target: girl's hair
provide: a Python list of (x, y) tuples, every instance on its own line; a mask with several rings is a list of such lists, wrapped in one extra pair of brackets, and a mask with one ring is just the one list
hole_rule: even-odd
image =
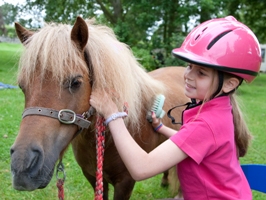
[(252, 139), (252, 135), (248, 128), (246, 123), (242, 112), (239, 105), (235, 91), (237, 90), (238, 86), (242, 84), (243, 80), (243, 79), (239, 77), (232, 74), (226, 73), (224, 73), (224, 79), (227, 79), (233, 77), (237, 78), (239, 80), (239, 84), (233, 91), (229, 92), (230, 100), (232, 107), (233, 120), (234, 126), (234, 130), (235, 142), (237, 147), (238, 157), (243, 157), (246, 155), (250, 142)]
[(244, 119), (244, 117), (237, 101), (237, 99), (235, 94), (234, 92), (230, 94), (229, 93), (232, 107), (233, 120), (234, 124), (234, 128), (235, 140), (238, 152), (238, 156), (240, 157), (244, 157), (247, 152), (248, 148), (249, 145), (252, 138), (251, 132), (250, 132)]
[[(234, 127), (234, 131), (235, 141), (237, 149), (238, 157), (244, 157), (247, 152), (252, 137), (251, 133), (248, 128), (241, 110), (238, 102), (237, 99), (235, 92), (238, 87), (238, 85), (233, 91), (229, 92), (230, 100), (232, 106), (232, 110)], [(203, 101), (201, 108), (203, 106), (205, 102), (210, 100), (212, 92), (214, 92), (216, 88), (214, 87), (218, 84), (214, 84), (215, 79), (214, 75), (212, 87), (209, 89), (210, 93), (208, 93)], [(224, 79), (228, 79), (232, 77), (234, 77), (238, 79), (240, 84), (239, 85), (242, 83), (243, 79), (234, 75), (228, 73), (224, 73)]]

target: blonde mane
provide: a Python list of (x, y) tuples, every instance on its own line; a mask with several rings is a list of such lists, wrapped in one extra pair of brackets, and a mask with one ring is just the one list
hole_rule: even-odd
[[(163, 94), (165, 89), (163, 83), (157, 81), (149, 76), (145, 69), (140, 65), (130, 49), (127, 45), (118, 41), (113, 31), (109, 27), (95, 24), (94, 20), (86, 20), (89, 30), (89, 39), (86, 47), (86, 51), (89, 55), (93, 70), (93, 90), (104, 89), (115, 94), (114, 100), (122, 112), (125, 101), (129, 106), (129, 114), (126, 121), (129, 125), (139, 130), (142, 121), (141, 114), (148, 111), (152, 105), (156, 94)], [(50, 23), (46, 25), (32, 36), (25, 45), (25, 50), (20, 61), (20, 71), (18, 77), (18, 82), (22, 81), (29, 85), (37, 70), (41, 80), (45, 79), (47, 73), (52, 74), (53, 78), (61, 84), (69, 74), (73, 74), (79, 66), (85, 73), (90, 73), (86, 64), (79, 52), (74, 46), (70, 38), (71, 26), (63, 24)]]

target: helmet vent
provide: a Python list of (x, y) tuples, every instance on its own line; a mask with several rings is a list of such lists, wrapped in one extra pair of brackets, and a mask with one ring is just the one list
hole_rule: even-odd
[(209, 27), (205, 27), (202, 31), (203, 32)]
[(195, 42), (200, 36), (200, 34), (196, 36), (198, 37), (195, 38)]
[(224, 32), (219, 35), (212, 40), (207, 47), (207, 50), (211, 49), (212, 46), (220, 39), (227, 34), (233, 30), (229, 30), (229, 31)]
[[(195, 37), (195, 41), (199, 38), (201, 34), (198, 34), (196, 38)], [(205, 27), (202, 31), (202, 34), (207, 28), (209, 27)]]

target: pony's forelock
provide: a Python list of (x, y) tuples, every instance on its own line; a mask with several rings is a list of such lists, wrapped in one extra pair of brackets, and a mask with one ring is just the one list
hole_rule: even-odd
[(30, 84), (34, 77), (38, 74), (38, 78), (41, 82), (46, 79), (48, 75), (52, 75), (53, 81), (55, 81), (61, 85), (68, 76), (77, 70), (77, 65), (79, 69), (86, 72), (88, 70), (85, 63), (81, 57), (81, 52), (76, 48), (75, 48), (73, 43), (70, 39), (70, 33), (71, 27), (68, 25), (51, 23), (45, 25), (42, 29), (34, 34), (25, 45), (25, 50), (22, 55), (20, 61), (18, 79), (19, 83), (23, 78), (23, 83), (27, 85)]

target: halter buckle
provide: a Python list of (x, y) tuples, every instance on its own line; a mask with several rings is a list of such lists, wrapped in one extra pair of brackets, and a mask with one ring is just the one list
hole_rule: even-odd
[[(76, 118), (76, 113), (74, 111), (67, 109), (63, 109), (59, 111), (58, 115), (58, 119), (61, 123), (66, 124), (73, 124), (75, 122)], [(67, 119), (66, 118), (63, 113), (64, 112), (65, 112), (67, 116)], [(68, 119), (70, 119), (70, 120), (66, 120)]]

